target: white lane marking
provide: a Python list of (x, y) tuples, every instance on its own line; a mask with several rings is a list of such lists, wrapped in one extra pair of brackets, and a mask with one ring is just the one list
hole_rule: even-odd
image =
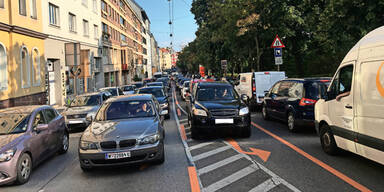
[(68, 136), (71, 138), (77, 137), (81, 137), (82, 133), (81, 132), (79, 133), (72, 133)]
[(277, 182), (274, 182), (272, 178), (270, 179), (269, 179), (265, 181), (249, 191), (250, 192), (266, 192), (270, 190), (279, 184), (281, 183)]
[(189, 147), (189, 149), (190, 151), (203, 147), (214, 143), (212, 142), (206, 142), (202, 143), (195, 145)]
[(254, 172), (259, 169), (256, 165), (252, 164), (253, 165), (248, 166), (225, 178), (212, 184), (205, 188), (204, 189), (205, 192), (213, 192), (223, 188), (228, 185)]
[[(240, 154), (244, 157), (253, 163), (253, 164), (257, 166), (262, 170), (272, 177), (273, 182), (276, 183), (282, 184), (286, 186), (290, 189), (295, 192), (302, 192), (294, 186), (289, 183), (265, 167), (256, 161), (254, 160), (249, 156), (245, 154), (241, 153)], [(232, 145), (225, 141), (222, 141), (226, 144), (232, 148), (236, 151), (238, 150), (234, 149)]]
[(186, 136), (191, 136), (191, 132), (186, 132)]
[(216, 154), (222, 152), (231, 148), (230, 146), (222, 146), (224, 147), (217, 148), (213, 150), (197, 155), (192, 157), (194, 161), (197, 161), (208, 157)]
[(184, 123), (188, 121), (188, 119), (183, 119), (179, 120), (181, 122), (179, 123)]
[(238, 160), (244, 157), (240, 154), (236, 154), (238, 155), (232, 156), (230, 157), (215, 163), (202, 168), (197, 171), (199, 175), (201, 175), (207, 173), (216, 169), (224, 166), (228, 164)]

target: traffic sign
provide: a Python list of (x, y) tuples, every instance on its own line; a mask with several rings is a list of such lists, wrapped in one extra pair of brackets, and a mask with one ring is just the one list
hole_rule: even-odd
[(275, 57), (275, 65), (282, 65), (283, 64), (283, 60), (282, 57)]
[(227, 69), (227, 60), (221, 60), (221, 65), (222, 69)]
[(271, 48), (284, 48), (285, 46), (282, 42), (278, 36), (277, 34), (271, 46)]
[(276, 48), (275, 47), (274, 52), (275, 57), (282, 57), (282, 48)]

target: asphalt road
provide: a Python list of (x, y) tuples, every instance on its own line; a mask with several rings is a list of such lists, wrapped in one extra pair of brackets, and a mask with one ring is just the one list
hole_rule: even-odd
[[(190, 128), (187, 123), (187, 117), (183, 112), (185, 105), (178, 93), (175, 102), (171, 98), (171, 119), (166, 121), (166, 138), (165, 142), (166, 160), (163, 165), (152, 165), (148, 164), (124, 167), (98, 169), (88, 173), (82, 172), (79, 165), (77, 153), (78, 141), (81, 133), (71, 134), (68, 154), (53, 157), (34, 169), (30, 181), (23, 185), (13, 185), (0, 187), (0, 192), (25, 191), (39, 192), (44, 191), (54, 192), (69, 191), (174, 191), (180, 192), (189, 191), (239, 191), (364, 191), (384, 191), (384, 166), (349, 152), (343, 152), (337, 156), (329, 156), (322, 151), (319, 139), (312, 127), (304, 128), (297, 133), (289, 133), (284, 122), (272, 121), (264, 121), (259, 112), (252, 112), (252, 137), (243, 139), (233, 136), (229, 133), (217, 133), (213, 135), (209, 135), (200, 140), (191, 140), (190, 135)], [(196, 174), (191, 174), (191, 170), (195, 170)]]
[(172, 115), (170, 120), (166, 120), (165, 125), (166, 134), (165, 143), (165, 151), (166, 159), (163, 165), (154, 165), (148, 164), (123, 167), (97, 169), (88, 173), (84, 173), (80, 168), (77, 154), (79, 138), (82, 133), (72, 133), (70, 136), (70, 147), (68, 152), (63, 155), (56, 155), (34, 169), (29, 182), (23, 185), (13, 185), (0, 187), (1, 192), (60, 192), (66, 192), (71, 191), (75, 192), (88, 191), (96, 192), (113, 191), (136, 191), (140, 192), (147, 191), (172, 191), (176, 192), (185, 191), (190, 191), (188, 168), (188, 163), (175, 121)]
[[(244, 139), (237, 137), (227, 133), (216, 133), (201, 140), (194, 140), (190, 139), (190, 133), (186, 115), (180, 110), (180, 122), (185, 129), (186, 139), (192, 160), (195, 164), (201, 185), (204, 191), (215, 191), (213, 187), (217, 184), (227, 184), (218, 191), (256, 191), (262, 186), (265, 191), (265, 184), (271, 177), (280, 179), (286, 182), (284, 185), (278, 182), (274, 185), (270, 185), (270, 191), (384, 191), (384, 166), (349, 152), (343, 151), (338, 156), (329, 156), (322, 151), (319, 138), (316, 133), (313, 127), (303, 127), (298, 133), (292, 133), (288, 131), (285, 122), (263, 120), (260, 112), (252, 112), (252, 137)], [(270, 153), (266, 161), (257, 155), (253, 154), (251, 148), (265, 151)], [(244, 168), (248, 167), (252, 164), (265, 169), (263, 173), (256, 171), (250, 173), (244, 172)], [(240, 147), (234, 149), (233, 144), (231, 149), (226, 149), (222, 147), (228, 146), (229, 137)], [(185, 109), (185, 102), (180, 99), (178, 94), (177, 99), (182, 109)], [(201, 154), (216, 153), (200, 160), (201, 155)], [(238, 158), (240, 153), (244, 157)], [(224, 162), (220, 165), (216, 162)]]

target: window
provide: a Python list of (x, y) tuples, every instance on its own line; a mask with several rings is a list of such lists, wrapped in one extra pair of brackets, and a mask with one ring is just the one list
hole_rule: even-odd
[(50, 3), (49, 4), (49, 23), (52, 25), (59, 26), (59, 7), (57, 7), (57, 6)]
[(147, 42), (145, 38), (144, 37), (142, 41), (146, 46)]
[(121, 40), (124, 42), (126, 42), (126, 36), (123, 34), (121, 34)]
[(4, 0), (0, 0), (0, 8), (4, 8)]
[(32, 0), (30, 1), (31, 5), (30, 3), (31, 14), (31, 18), (36, 19), (37, 19), (37, 13), (36, 4), (36, 0)]
[(108, 33), (108, 25), (107, 25), (104, 23), (102, 23), (102, 30), (104, 33)]
[(72, 14), (73, 13), (69, 13), (69, 31), (74, 32), (76, 32), (76, 15)]
[(44, 110), (45, 115), (47, 123), (49, 123), (57, 117), (57, 115), (55, 111), (51, 109), (46, 109), (48, 110)]
[(97, 0), (93, 0), (93, 10), (96, 14), (97, 12)]
[(145, 54), (147, 54), (147, 49), (143, 48), (143, 54), (147, 55)]
[(42, 111), (41, 111), (37, 113), (34, 119), (33, 123), (33, 127), (34, 129), (38, 126), (36, 125), (43, 124), (47, 124)]
[(30, 61), (27, 48), (26, 47), (22, 47), (20, 51), (20, 55), (21, 71), (21, 86), (22, 88), (26, 88), (30, 87), (30, 70), (31, 72), (30, 65)]
[(6, 50), (3, 44), (0, 43), (0, 90), (6, 90), (8, 86), (8, 80), (7, 63), (7, 57)]
[(82, 0), (82, 5), (85, 5), (83, 6), (88, 7), (88, 0)]
[(106, 3), (102, 0), (101, 3), (101, 10), (105, 12), (107, 12), (107, 7)]
[(87, 20), (83, 20), (83, 32), (84, 36), (89, 37), (89, 24)]
[(19, 14), (25, 16), (26, 16), (26, 0), (19, 0)]
[(99, 30), (97, 25), (94, 25), (94, 38), (97, 39), (99, 38)]
[(271, 90), (270, 93), (271, 94), (277, 95), (278, 93), (278, 92), (281, 82), (278, 83), (277, 82)]
[(121, 15), (120, 17), (120, 25), (125, 26), (125, 21), (123, 17)]
[(32, 51), (32, 59), (33, 75), (33, 86), (40, 86), (41, 80), (40, 62), (40, 56), (39, 52), (37, 48), (34, 48)]
[(351, 90), (352, 85), (353, 69), (353, 65), (349, 65), (340, 69), (338, 73), (335, 77), (334, 81), (332, 82), (331, 89), (331, 93), (329, 98), (328, 99), (330, 100), (335, 99), (338, 95), (352, 91)]

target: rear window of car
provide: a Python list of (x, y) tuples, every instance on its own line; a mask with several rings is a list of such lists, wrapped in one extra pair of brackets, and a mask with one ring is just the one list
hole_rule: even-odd
[(304, 84), (305, 90), (305, 98), (310, 99), (316, 100), (320, 99), (319, 88), (319, 83), (317, 82), (309, 82)]

